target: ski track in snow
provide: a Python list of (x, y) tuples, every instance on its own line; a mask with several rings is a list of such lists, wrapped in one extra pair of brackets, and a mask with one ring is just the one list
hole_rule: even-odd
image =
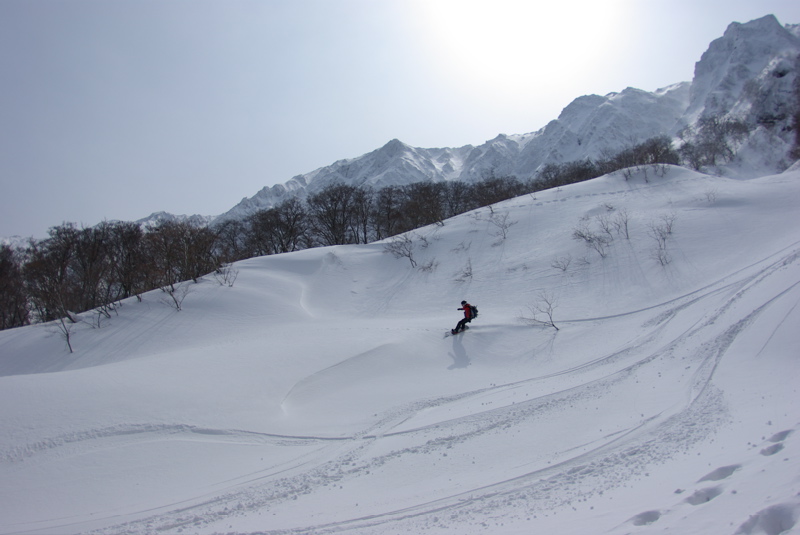
[[(527, 471), (521, 466), (517, 475), (446, 496), (368, 515), (312, 525), (257, 532), (267, 534), (360, 532), (364, 533), (399, 533), (423, 524), (436, 525), (440, 517), (452, 525), (469, 523), (498, 509), (518, 511), (518, 517), (530, 517), (589, 498), (621, 484), (654, 463), (661, 463), (713, 434), (726, 417), (724, 401), (712, 381), (716, 367), (738, 335), (776, 300), (796, 291), (798, 283), (773, 296), (764, 296), (763, 305), (717, 334), (715, 326), (744, 295), (761, 290), (759, 284), (777, 270), (797, 261), (800, 251), (791, 248), (777, 259), (764, 259), (736, 273), (739, 278), (726, 277), (695, 292), (652, 307), (624, 314), (643, 318), (647, 334), (621, 350), (559, 373), (397, 407), (382, 416), (378, 423), (351, 437), (284, 436), (175, 426), (101, 430), (97, 435), (56, 439), (49, 445), (34, 445), (26, 454), (33, 455), (48, 447), (61, 447), (73, 441), (124, 436), (132, 440), (150, 434), (189, 434), (209, 439), (292, 445), (300, 441), (322, 444), (322, 449), (273, 474), (256, 473), (237, 479), (226, 493), (162, 514), (95, 533), (149, 533), (199, 529), (229, 516), (255, 511), (268, 512), (300, 496), (318, 492), (331, 492), (331, 488), (416, 457), (441, 455), (458, 449), (459, 444), (535, 422), (544, 413), (601, 396), (616, 383), (628, 381), (664, 359), (675, 359), (682, 345), (703, 348), (697, 355), (680, 357), (694, 370), (688, 384), (686, 404), (649, 415), (627, 428), (616, 430), (600, 439), (560, 453), (558, 462)], [(545, 396), (415, 428), (394, 430), (420, 412), (470, 398), (534, 386), (554, 376), (588, 373), (589, 369), (601, 369), (598, 377)], [(712, 313), (696, 321), (692, 328), (678, 333), (673, 339), (661, 339), (670, 322), (692, 307), (705, 305), (706, 300), (721, 300)], [(411, 437), (415, 445), (377, 455), (369, 453), (375, 443), (399, 436)], [(711, 500), (723, 492), (714, 486), (698, 490), (684, 501), (694, 506)], [(717, 481), (732, 477), (739, 467), (721, 467), (698, 481)], [(630, 520), (634, 526), (655, 523), (664, 513), (649, 511)], [(604, 321), (621, 315), (570, 321)], [(788, 430), (776, 442), (788, 437)]]
[[(518, 525), (585, 507), (638, 482), (676, 458), (689, 458), (700, 444), (711, 442), (735, 419), (720, 371), (732, 348), (769, 316), (770, 325), (752, 352), (757, 360), (778, 335), (789, 329), (800, 299), (800, 278), (786, 275), (800, 270), (800, 242), (787, 240), (778, 247), (677, 295), (671, 294), (602, 316), (593, 311), (558, 321), (564, 331), (491, 323), (485, 308), (475, 327), (456, 337), (441, 338), (441, 328), (422, 329), (409, 352), (423, 348), (425, 353), (454, 359), (448, 370), (459, 375), (477, 354), (521, 332), (533, 332), (533, 351), (542, 362), (491, 382), (474, 382), (447, 388), (442, 395), (408, 396), (406, 402), (382, 407), (367, 418), (354, 418), (345, 432), (272, 432), (189, 424), (177, 418), (64, 430), (28, 443), (0, 444), (0, 465), (9, 474), (70, 459), (82, 459), (101, 452), (130, 451), (153, 444), (241, 447), (258, 451), (268, 461), (204, 483), (169, 500), (84, 515), (41, 518), (25, 524), (6, 525), (7, 533), (87, 533), (102, 534), (209, 533), (292, 534), (357, 533), (361, 535), (428, 532), (499, 533), (505, 523)], [(685, 516), (731, 493), (733, 484), (758, 471), (758, 462), (772, 459), (791, 446), (797, 428), (783, 428), (766, 438), (752, 437), (751, 457), (734, 458), (701, 470), (674, 493), (672, 505), (641, 509), (615, 528), (620, 534)], [(312, 318), (325, 312), (315, 293), (332, 271), (356, 284), (358, 257), (345, 264), (333, 250), (322, 255), (294, 256), (274, 260), (280, 267), (265, 277), (288, 302), (299, 302), (299, 314)], [(396, 332), (386, 328), (385, 339), (378, 336), (316, 368), (294, 374), (282, 397), (275, 401), (281, 410), (312, 411), (325, 381), (381, 358), (384, 350), (397, 346)], [(767, 505), (725, 533), (748, 535), (780, 533), (769, 526), (794, 526), (800, 513), (799, 501)], [(687, 188), (693, 181), (681, 179), (600, 193), (552, 194), (550, 200), (506, 204), (527, 211), (592, 197), (646, 195), (666, 187)], [(604, 293), (624, 286), (623, 275), (614, 274), (613, 262), (630, 264), (632, 276), (647, 287), (640, 251), (629, 242), (617, 250), (626, 260), (612, 259), (597, 270)], [(391, 313), (390, 303), (402, 298), (416, 273), (408, 270), (389, 281), (382, 300), (357, 302), (354, 308), (368, 316)], [(618, 330), (622, 333), (577, 358), (553, 358), (569, 341), (570, 332), (598, 337)], [(472, 248), (491, 247), (486, 236), (472, 233), (481, 217), (472, 216), (463, 235), (448, 245), (457, 266)], [(148, 328), (160, 337), (169, 332), (165, 312), (147, 316)], [(135, 335), (132, 330), (116, 340), (110, 352), (125, 351)], [(461, 296), (480, 283), (470, 275), (456, 285)], [(537, 280), (559, 278), (545, 268), (527, 274)], [(586, 424), (585, 413), (594, 417), (590, 425), (563, 425), (563, 419)], [(192, 323), (183, 312), (176, 317), (182, 327)], [(565, 287), (573, 288), (572, 274), (563, 273)], [(410, 324), (397, 321), (396, 331), (411, 330)], [(313, 423), (296, 429), (320, 430)], [(293, 269), (308, 277), (298, 282)], [(423, 482), (412, 480), (422, 472), (427, 476)]]

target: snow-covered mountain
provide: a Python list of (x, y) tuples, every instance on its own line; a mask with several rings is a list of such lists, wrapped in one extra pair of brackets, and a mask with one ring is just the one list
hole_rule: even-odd
[[(146, 229), (156, 227), (166, 222), (183, 223), (187, 223), (197, 227), (203, 227), (212, 223), (216, 218), (216, 216), (188, 215), (177, 215), (162, 211), (153, 213), (147, 217), (135, 221), (135, 223)], [(7, 245), (13, 249), (25, 249), (28, 245), (31, 237), (11, 236), (9, 237), (0, 237), (0, 245)], [(118, 222), (117, 220), (111, 221), (111, 223)]]
[(754, 129), (739, 147), (738, 155), (733, 164), (726, 169), (726, 175), (757, 176), (766, 172), (779, 172), (793, 163), (788, 154), (795, 136), (793, 117), (800, 107), (798, 92), (798, 70), (800, 66), (800, 24), (789, 24), (784, 27), (771, 15), (745, 24), (732, 23), (721, 38), (714, 40), (696, 65), (691, 90), (690, 103), (683, 119), (683, 123), (690, 124), (702, 116), (724, 116), (742, 120)]
[[(176, 287), (182, 310), (162, 290), (127, 300), (109, 316), (87, 311), (69, 332), (75, 352), (70, 353), (57, 322), (0, 331), (0, 534), (307, 534), (614, 535), (670, 533), (714, 535), (800, 534), (800, 330), (800, 169), (751, 180), (727, 179), (671, 166), (665, 176), (617, 174), (514, 199), (411, 232), (399, 255), (387, 254), (389, 242), (321, 248), (245, 260), (231, 266), (237, 276), (232, 285), (210, 276)], [(481, 314), (464, 334), (442, 337), (459, 319), (462, 298), (480, 307)], [(577, 228), (606, 236), (603, 255), (572, 237)]]
[(153, 213), (148, 217), (137, 220), (136, 223), (145, 228), (156, 227), (166, 222), (183, 223), (188, 223), (194, 226), (202, 227), (207, 225), (215, 219), (213, 216), (191, 215), (192, 216), (182, 215), (176, 215), (162, 211)]
[(252, 197), (244, 199), (229, 211), (219, 217), (217, 221), (243, 218), (258, 210), (272, 207), (290, 196), (312, 194), (334, 183), (380, 187), (426, 181), (438, 182), (457, 180), (473, 183), (492, 174), (499, 176), (531, 177), (541, 167), (549, 163), (563, 163), (588, 158), (598, 158), (605, 152), (611, 152), (666, 132), (674, 131), (689, 103), (689, 83), (682, 83), (653, 93), (631, 88), (604, 96), (591, 95), (578, 98), (563, 110), (559, 117), (537, 132), (519, 135), (499, 135), (479, 146), (428, 149), (413, 147), (395, 139), (378, 149), (360, 157), (338, 161), (333, 164), (293, 178), (286, 183), (264, 188)]
[[(535, 132), (511, 135), (502, 134), (478, 146), (468, 145), (457, 148), (420, 148), (410, 146), (396, 139), (365, 155), (342, 160), (291, 179), (284, 183), (266, 187), (242, 201), (220, 216), (180, 216), (159, 212), (138, 221), (141, 225), (150, 226), (164, 220), (187, 220), (197, 224), (220, 223), (230, 219), (243, 219), (259, 210), (269, 208), (293, 196), (303, 197), (316, 192), (335, 182), (379, 187), (425, 181), (476, 181), (492, 174), (496, 176), (512, 175), (522, 179), (532, 178), (545, 165), (601, 158), (658, 135), (676, 137), (681, 130), (706, 116), (740, 119), (751, 127), (751, 133), (736, 146), (737, 154), (734, 160), (716, 172), (728, 176), (748, 178), (779, 172), (789, 167), (793, 161), (788, 155), (794, 140), (793, 115), (800, 105), (796, 93), (800, 47), (800, 24), (781, 25), (773, 15), (745, 23), (731, 23), (722, 37), (712, 42), (695, 66), (692, 82), (682, 82), (651, 92), (629, 87), (617, 93), (580, 96), (563, 109), (558, 118)], [(4, 243), (24, 245), (26, 238), (5, 238)]]
[(307, 174), (294, 177), (286, 183), (264, 188), (252, 197), (245, 199), (216, 220), (238, 219), (279, 203), (289, 196), (314, 193), (335, 182), (371, 186), (401, 185), (419, 181), (476, 181), (488, 175), (512, 175), (522, 179), (533, 177), (545, 165), (601, 158), (658, 135), (676, 136), (680, 130), (704, 116), (739, 119), (751, 126), (752, 132), (737, 150), (743, 155), (728, 166), (725, 174), (749, 177), (781, 172), (791, 164), (788, 153), (793, 141), (792, 113), (799, 106), (794, 91), (800, 47), (800, 24), (782, 26), (773, 15), (743, 24), (732, 23), (721, 38), (713, 41), (697, 63), (692, 83), (683, 82), (652, 92), (631, 88), (604, 96), (590, 95), (577, 98), (562, 111), (558, 118), (536, 132), (518, 135), (501, 135), (479, 146), (430, 149), (412, 147), (395, 139), (378, 149), (357, 158), (341, 160)]
[(19, 236), (11, 236), (7, 237), (0, 237), (0, 245), (6, 245), (14, 249), (24, 249), (28, 245), (30, 238), (26, 238)]
[[(315, 534), (392, 535), (406, 533), (613, 535), (670, 533), (728, 535), (800, 535), (800, 330), (800, 162), (782, 173), (740, 180), (784, 165), (791, 116), (787, 92), (795, 79), (798, 30), (768, 18), (729, 27), (697, 64), (695, 80), (650, 93), (630, 88), (612, 95), (580, 97), (542, 130), (457, 149), (416, 149), (395, 140), (364, 157), (341, 161), (268, 190), (236, 213), (241, 214), (287, 195), (313, 190), (334, 179), (381, 185), (416, 180), (475, 180), (488, 171), (535, 169), (538, 164), (593, 156), (637, 136), (677, 131), (701, 116), (724, 111), (758, 126), (742, 144), (732, 179), (670, 166), (664, 176), (615, 174), (506, 201), (380, 243), (319, 248), (240, 261), (224, 273), (177, 285), (173, 298), (159, 289), (125, 301), (113, 310), (85, 312), (76, 324), (47, 323), (0, 331), (0, 534)], [(462, 298), (480, 307), (481, 315), (462, 335), (443, 337), (459, 318)]]
[(688, 122), (700, 115), (718, 115), (729, 114), (745, 118), (751, 123), (772, 125), (787, 119), (795, 100), (793, 95), (800, 44), (800, 24), (781, 25), (774, 16), (770, 15), (745, 24), (731, 23), (722, 37), (712, 42), (697, 64), (690, 92), (690, 103), (686, 113)]

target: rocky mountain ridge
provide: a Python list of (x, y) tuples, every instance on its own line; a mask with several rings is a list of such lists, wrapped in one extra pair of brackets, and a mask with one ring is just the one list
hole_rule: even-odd
[(734, 159), (725, 170), (727, 174), (744, 178), (782, 172), (794, 161), (788, 156), (793, 140), (793, 115), (799, 106), (795, 91), (800, 53), (800, 24), (781, 25), (774, 16), (769, 15), (747, 23), (731, 23), (722, 37), (713, 41), (697, 63), (692, 82), (682, 82), (651, 92), (629, 87), (615, 94), (580, 96), (563, 109), (559, 117), (537, 131), (519, 135), (501, 135), (478, 146), (430, 149), (413, 147), (395, 139), (378, 149), (360, 157), (342, 160), (271, 187), (266, 187), (251, 197), (244, 199), (214, 222), (243, 218), (259, 210), (270, 208), (290, 197), (312, 194), (333, 183), (379, 187), (425, 181), (439, 182), (455, 180), (474, 182), (492, 174), (496, 176), (512, 175), (522, 179), (533, 178), (545, 165), (597, 158), (620, 151), (655, 136), (667, 135), (679, 142), (679, 133), (703, 117), (716, 116), (744, 121), (751, 129), (749, 136), (742, 141), (736, 152), (743, 157)]
[(682, 133), (706, 116), (742, 121), (748, 125), (749, 134), (737, 143), (735, 157), (722, 168), (704, 170), (732, 177), (749, 178), (782, 172), (795, 162), (789, 153), (796, 142), (795, 118), (800, 112), (800, 24), (782, 25), (772, 14), (746, 23), (732, 22), (721, 37), (712, 41), (695, 66), (693, 81), (680, 82), (652, 92), (630, 87), (607, 95), (586, 95), (578, 97), (562, 110), (559, 116), (537, 131), (512, 135), (502, 134), (477, 146), (470, 145), (454, 148), (418, 148), (394, 139), (378, 149), (358, 157), (343, 159), (305, 174), (295, 176), (284, 183), (265, 187), (219, 216), (180, 216), (159, 212), (137, 221), (144, 227), (154, 226), (165, 220), (189, 221), (200, 225), (221, 223), (227, 220), (243, 219), (260, 210), (271, 208), (292, 197), (304, 198), (334, 183), (380, 188), (391, 185), (400, 186), (423, 181), (439, 182), (450, 181), (476, 182), (488, 176), (514, 176), (523, 180), (533, 178), (546, 165), (601, 158), (621, 151), (652, 137), (666, 135), (680, 146)]

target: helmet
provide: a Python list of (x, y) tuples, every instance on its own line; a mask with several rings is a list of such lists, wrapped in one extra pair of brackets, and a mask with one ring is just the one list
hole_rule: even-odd
[(463, 305), (467, 304), (467, 301), (463, 300), (461, 302), (462, 306)]

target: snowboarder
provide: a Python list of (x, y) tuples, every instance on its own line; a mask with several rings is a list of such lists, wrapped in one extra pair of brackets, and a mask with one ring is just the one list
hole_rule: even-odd
[(473, 318), (472, 310), (472, 306), (463, 299), (461, 303), (462, 307), (456, 310), (464, 310), (464, 318), (458, 322), (457, 326), (453, 329), (451, 331), (452, 334), (456, 334), (466, 329), (466, 324), (470, 322)]

